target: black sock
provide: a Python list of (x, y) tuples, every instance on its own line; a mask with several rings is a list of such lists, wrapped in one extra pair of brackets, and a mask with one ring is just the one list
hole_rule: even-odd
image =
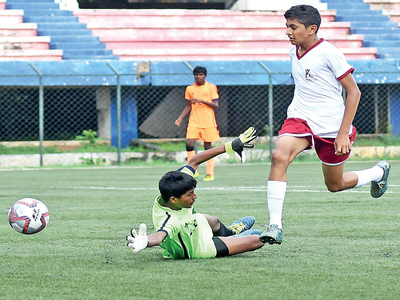
[(212, 234), (214, 234), (214, 236), (231, 236), (235, 234), (232, 230), (227, 228), (223, 223), (220, 223), (220, 229)]

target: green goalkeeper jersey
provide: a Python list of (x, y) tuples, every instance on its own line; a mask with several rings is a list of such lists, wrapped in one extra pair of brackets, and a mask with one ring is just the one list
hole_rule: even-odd
[[(213, 233), (207, 220), (203, 214), (196, 213), (193, 208), (183, 208), (179, 210), (173, 210), (167, 207), (161, 206), (159, 203), (161, 196), (155, 198), (152, 214), (153, 216), (153, 224), (156, 232), (163, 231), (168, 234), (160, 246), (164, 249), (163, 252), (164, 257), (168, 257), (176, 259), (193, 258), (212, 258), (216, 256), (216, 249), (213, 240)], [(193, 176), (192, 171), (185, 166), (181, 171)]]

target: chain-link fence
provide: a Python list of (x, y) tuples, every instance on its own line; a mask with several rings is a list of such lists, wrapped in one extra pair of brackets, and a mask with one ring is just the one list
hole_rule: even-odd
[[(25, 141), (38, 141), (42, 148), (45, 141), (58, 141), (73, 140), (85, 130), (91, 129), (98, 132), (98, 136), (103, 138), (118, 148), (118, 164), (121, 160), (120, 155), (121, 149), (129, 145), (131, 139), (185, 138), (187, 116), (179, 127), (175, 126), (174, 122), (186, 105), (184, 97), (185, 86), (122, 86), (117, 84), (113, 86), (68, 86), (48, 87), (40, 85), (36, 87), (0, 87), (0, 142)], [(234, 137), (249, 126), (255, 126), (261, 135), (276, 136), (286, 116), (286, 110), (293, 97), (294, 85), (218, 85), (219, 106), (216, 110), (216, 117), (221, 137)], [(400, 104), (400, 84), (359, 84), (362, 96), (354, 122), (359, 134), (387, 134), (400, 132), (396, 113)], [(43, 148), (40, 149), (40, 165), (43, 164)], [(212, 74), (225, 77), (234, 76), (230, 74)], [(272, 74), (272, 79), (283, 74)], [(176, 83), (182, 74), (176, 74)]]

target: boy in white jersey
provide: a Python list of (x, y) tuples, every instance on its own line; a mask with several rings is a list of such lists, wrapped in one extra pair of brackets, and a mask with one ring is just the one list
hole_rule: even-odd
[[(336, 192), (362, 186), (371, 182), (371, 195), (375, 198), (381, 197), (388, 187), (387, 179), (391, 168), (387, 161), (381, 161), (371, 169), (344, 173), (345, 162), (349, 156), (356, 134), (356, 129), (352, 124), (357, 109), (361, 94), (352, 75), (354, 70), (347, 62), (343, 54), (331, 44), (323, 39), (319, 39), (317, 35), (321, 20), (318, 10), (308, 5), (298, 5), (290, 8), (285, 14), (287, 29), (286, 33), (293, 47), (289, 53), (292, 63), (292, 73), (295, 84), (295, 90), (293, 99), (287, 111), (287, 117), (278, 135), (276, 146), (272, 154), (271, 167), (267, 188), (268, 207), (270, 218), (269, 225), (259, 238), (262, 242), (272, 244), (281, 244), (283, 239), (282, 234), (282, 214), (284, 199), (286, 191), (286, 176), (288, 166), (300, 152), (315, 147), (316, 152), (322, 163), (322, 167), (325, 183), (329, 191)], [(342, 86), (347, 92), (346, 105), (342, 97)]]
[(209, 149), (194, 156), (187, 165), (178, 170), (166, 173), (159, 182), (160, 196), (156, 197), (153, 208), (153, 222), (156, 233), (146, 236), (146, 227), (144, 223), (140, 225), (138, 235), (133, 228), (131, 235), (127, 237), (129, 247), (133, 248), (134, 254), (148, 247), (162, 246), (164, 257), (177, 259), (194, 258), (210, 258), (226, 256), (255, 250), (265, 246), (258, 237), (261, 232), (256, 229), (249, 229), (254, 223), (254, 218), (247, 217), (235, 222), (227, 228), (220, 221), (217, 217), (196, 213), (192, 207), (197, 197), (195, 193), (196, 181), (193, 176), (200, 164), (222, 153), (231, 153), (236, 152), (244, 159), (243, 148), (250, 148), (255, 147), (250, 142), (256, 138), (255, 129), (251, 127), (234, 140), (218, 147)]

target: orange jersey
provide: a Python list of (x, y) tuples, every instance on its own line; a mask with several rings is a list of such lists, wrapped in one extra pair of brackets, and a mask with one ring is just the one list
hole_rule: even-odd
[[(191, 126), (200, 128), (217, 127), (215, 116), (214, 109), (205, 104), (201, 103), (191, 104), (191, 109), (188, 126)], [(208, 102), (212, 102), (219, 99), (218, 91), (216, 85), (209, 83), (205, 81), (204, 85), (199, 86), (195, 83), (187, 87), (185, 93), (185, 99), (190, 100), (191, 98), (195, 98), (203, 100)]]

